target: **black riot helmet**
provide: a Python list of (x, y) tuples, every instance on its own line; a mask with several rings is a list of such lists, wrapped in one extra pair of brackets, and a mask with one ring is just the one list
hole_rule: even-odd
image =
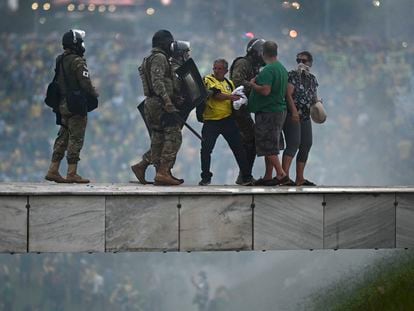
[(263, 57), (263, 45), (265, 42), (265, 40), (263, 39), (255, 38), (251, 40), (250, 40), (247, 46), (246, 51), (247, 55), (252, 57), (254, 61), (258, 63), (258, 64), (262, 64), (264, 63), (263, 60), (262, 55)]
[(174, 39), (170, 31), (166, 30), (159, 30), (153, 35), (152, 42), (152, 47), (155, 48), (159, 48), (161, 49), (169, 55), (171, 55), (171, 45), (174, 41)]
[(75, 29), (71, 29), (63, 35), (62, 40), (62, 44), (64, 49), (68, 49), (72, 50), (77, 54), (82, 57), (84, 55), (85, 49), (84, 39), (85, 35), (85, 31)]
[(174, 41), (171, 44), (170, 50), (171, 52), (171, 56), (175, 59), (184, 62), (190, 58), (190, 42), (186, 41)]

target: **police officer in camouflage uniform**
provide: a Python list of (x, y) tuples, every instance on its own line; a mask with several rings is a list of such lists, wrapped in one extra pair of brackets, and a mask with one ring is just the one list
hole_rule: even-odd
[[(246, 96), (248, 99), (251, 89), (249, 82), (253, 78), (258, 74), (261, 67), (265, 65), (262, 56), (262, 48), (265, 40), (256, 38), (249, 41), (246, 50), (246, 56), (236, 58), (233, 62), (230, 69), (230, 78), (234, 83), (236, 87), (243, 85)], [(239, 110), (233, 110), (233, 114), (240, 132), (244, 149), (245, 149), (249, 164), (250, 170), (252, 170), (256, 156), (256, 152), (254, 134), (254, 122), (247, 108), (247, 105), (242, 105)], [(240, 172), (235, 184), (242, 184), (242, 177)]]
[[(173, 99), (177, 108), (179, 109), (180, 121), (180, 128), (184, 125), (182, 121), (186, 121), (191, 111), (194, 107), (188, 96), (184, 90), (182, 81), (174, 72), (190, 58), (190, 43), (186, 41), (174, 41), (171, 45), (171, 57), (170, 62), (173, 75), (173, 92), (174, 94)], [(136, 164), (130, 167), (139, 181), (143, 184), (151, 184), (152, 182), (145, 180), (145, 173), (146, 169), (151, 163), (151, 148), (142, 156), (143, 160), (139, 163)], [(179, 179), (171, 175), (175, 179), (183, 183), (184, 179)]]
[(156, 169), (156, 175), (154, 179), (156, 185), (179, 185), (184, 181), (173, 177), (170, 172), (175, 162), (178, 151), (181, 145), (182, 140), (180, 123), (176, 115), (178, 111), (172, 101), (174, 100), (173, 81), (173, 72), (169, 60), (171, 56), (171, 45), (174, 41), (172, 34), (166, 30), (159, 30), (154, 35), (152, 39), (152, 48), (150, 56), (144, 58), (143, 62), (140, 68), (142, 79), (145, 98), (145, 116), (151, 131), (151, 155), (150, 160), (148, 152), (143, 156), (142, 161), (131, 167), (135, 175), (141, 182), (145, 180), (145, 170), (152, 162)]
[[(45, 179), (59, 183), (89, 183), (89, 180), (84, 178), (77, 174), (77, 164), (80, 159), (79, 157), (84, 141), (85, 132), (87, 123), (87, 116), (75, 115), (70, 112), (66, 100), (66, 95), (68, 92), (66, 85), (77, 86), (90, 96), (99, 97), (90, 79), (86, 62), (83, 57), (85, 50), (84, 40), (85, 32), (80, 30), (70, 30), (63, 35), (62, 42), (64, 53), (58, 56), (56, 60), (58, 71), (57, 81), (58, 81), (61, 98), (57, 114), (61, 126), (54, 144), (51, 163)], [(59, 169), (60, 163), (66, 153), (68, 168), (66, 179), (59, 174)], [(67, 81), (65, 81), (63, 70), (64, 69)]]

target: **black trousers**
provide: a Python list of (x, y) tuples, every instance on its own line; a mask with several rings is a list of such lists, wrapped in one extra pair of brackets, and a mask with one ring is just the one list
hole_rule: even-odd
[(212, 173), (210, 172), (211, 160), (211, 155), (219, 135), (222, 135), (227, 142), (234, 155), (242, 175), (243, 179), (247, 179), (251, 178), (251, 169), (246, 156), (245, 150), (241, 141), (240, 133), (235, 121), (232, 117), (230, 117), (220, 120), (209, 120), (205, 121), (202, 130), (202, 136), (203, 140), (201, 144), (201, 171), (202, 169), (201, 178), (212, 178)]

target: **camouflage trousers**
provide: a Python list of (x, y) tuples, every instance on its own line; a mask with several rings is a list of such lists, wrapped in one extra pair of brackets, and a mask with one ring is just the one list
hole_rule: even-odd
[(68, 164), (76, 164), (80, 159), (79, 155), (84, 143), (84, 140), (87, 122), (87, 116), (74, 115), (69, 112), (67, 108), (66, 102), (64, 101), (59, 108), (62, 117), (61, 121), (62, 125), (59, 131), (53, 147), (52, 162), (57, 162), (61, 161), (64, 157), (66, 151), (66, 155)]
[(151, 131), (151, 149), (144, 154), (143, 159), (149, 163), (152, 163), (154, 166), (165, 165), (171, 169), (175, 163), (177, 154), (180, 148), (182, 142), (181, 127), (178, 121), (174, 119), (172, 114), (167, 113), (163, 110), (161, 101), (154, 99), (147, 99), (145, 103), (145, 116)]
[(250, 113), (245, 105), (242, 105), (240, 109), (233, 111), (233, 116), (239, 129), (242, 141), (243, 147), (245, 150), (250, 169), (254, 168), (253, 167), (256, 156), (255, 137), (255, 125)]

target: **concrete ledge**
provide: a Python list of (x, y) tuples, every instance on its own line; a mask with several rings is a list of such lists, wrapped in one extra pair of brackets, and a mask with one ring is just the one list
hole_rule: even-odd
[(113, 184), (105, 183), (77, 184), (59, 184), (46, 182), (40, 183), (0, 183), (0, 196), (5, 195), (31, 195), (35, 196), (42, 195), (77, 195), (81, 196), (90, 195), (104, 195), (108, 196), (129, 195), (153, 195), (157, 196), (170, 195), (197, 195), (201, 193), (204, 195), (239, 195), (284, 194), (299, 193), (311, 194), (318, 193), (322, 194), (335, 193), (368, 193), (372, 194), (391, 193), (414, 193), (414, 187), (403, 186), (385, 187), (343, 187), (333, 186), (303, 187), (248, 187), (220, 185), (216, 186), (215, 185), (202, 187), (198, 186), (183, 186), (171, 187), (147, 185), (144, 186), (136, 183)]
[(235, 186), (183, 187), (167, 187), (139, 186), (135, 184), (111, 184), (65, 185), (42, 183), (0, 183), (0, 253), (19, 252), (124, 252), (151, 251), (213, 251), (236, 250), (331, 249), (414, 248), (414, 187), (239, 187)]

